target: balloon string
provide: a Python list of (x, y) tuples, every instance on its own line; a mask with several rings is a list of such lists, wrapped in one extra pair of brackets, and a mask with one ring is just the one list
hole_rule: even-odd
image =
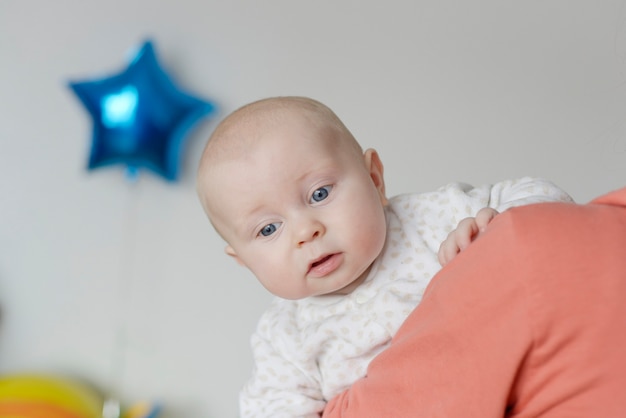
[[(128, 335), (128, 319), (130, 318), (133, 288), (134, 267), (136, 244), (136, 236), (138, 213), (138, 203), (137, 182), (128, 182), (128, 193), (126, 205), (123, 215), (123, 222), (122, 226), (118, 276), (115, 298), (115, 317), (114, 338), (112, 350), (110, 369), (111, 376), (108, 391), (109, 403), (117, 403), (119, 416), (119, 403), (122, 396), (126, 365), (126, 358), (129, 340)], [(115, 413), (109, 416), (115, 417)]]

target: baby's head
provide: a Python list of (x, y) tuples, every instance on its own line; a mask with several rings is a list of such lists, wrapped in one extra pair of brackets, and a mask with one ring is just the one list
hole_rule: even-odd
[(373, 262), (383, 249), (386, 233), (386, 222), (383, 208), (386, 203), (382, 164), (376, 152), (371, 149), (364, 152), (347, 128), (329, 108), (314, 100), (300, 97), (278, 97), (257, 101), (238, 109), (221, 122), (208, 141), (200, 162), (197, 183), (200, 200), (212, 224), (227, 243), (226, 252), (249, 269), (270, 292), (282, 298), (293, 299), (329, 294), (348, 294), (364, 280)]

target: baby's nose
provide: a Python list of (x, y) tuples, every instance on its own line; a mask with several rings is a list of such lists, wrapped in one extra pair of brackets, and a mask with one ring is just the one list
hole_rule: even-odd
[(296, 237), (296, 243), (298, 248), (302, 247), (306, 243), (313, 241), (323, 235), (325, 231), (324, 226), (320, 222), (316, 221), (309, 221), (301, 227)]

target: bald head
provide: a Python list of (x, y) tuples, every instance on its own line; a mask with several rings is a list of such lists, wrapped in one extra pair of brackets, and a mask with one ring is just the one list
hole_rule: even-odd
[(300, 117), (317, 129), (330, 129), (336, 132), (334, 137), (360, 156), (362, 152), (361, 147), (346, 127), (331, 109), (321, 103), (309, 98), (293, 96), (289, 97), (276, 97), (264, 99), (245, 105), (227, 116), (217, 127), (209, 139), (202, 155), (198, 175), (202, 176), (207, 167), (224, 160), (235, 158), (243, 154), (265, 134), (270, 130), (276, 128), (288, 118)]

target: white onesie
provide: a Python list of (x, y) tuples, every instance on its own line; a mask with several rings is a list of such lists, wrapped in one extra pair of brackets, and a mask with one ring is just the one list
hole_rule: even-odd
[(327, 401), (365, 375), (369, 362), (390, 344), (391, 339), (408, 315), (418, 304), (428, 283), (441, 267), (437, 257), (439, 246), (463, 218), (473, 216), (482, 208), (489, 206), (501, 212), (511, 207), (548, 201), (572, 201), (568, 195), (550, 182), (526, 177), (521, 179), (477, 187), (459, 183), (452, 183), (433, 192), (401, 195), (391, 198), (385, 210), (388, 230), (385, 246), (363, 284), (349, 295), (321, 296), (297, 300), (274, 299), (270, 307), (262, 316), (251, 340), (255, 364), (253, 375), (240, 394), (240, 413), (242, 418), (319, 417)]

